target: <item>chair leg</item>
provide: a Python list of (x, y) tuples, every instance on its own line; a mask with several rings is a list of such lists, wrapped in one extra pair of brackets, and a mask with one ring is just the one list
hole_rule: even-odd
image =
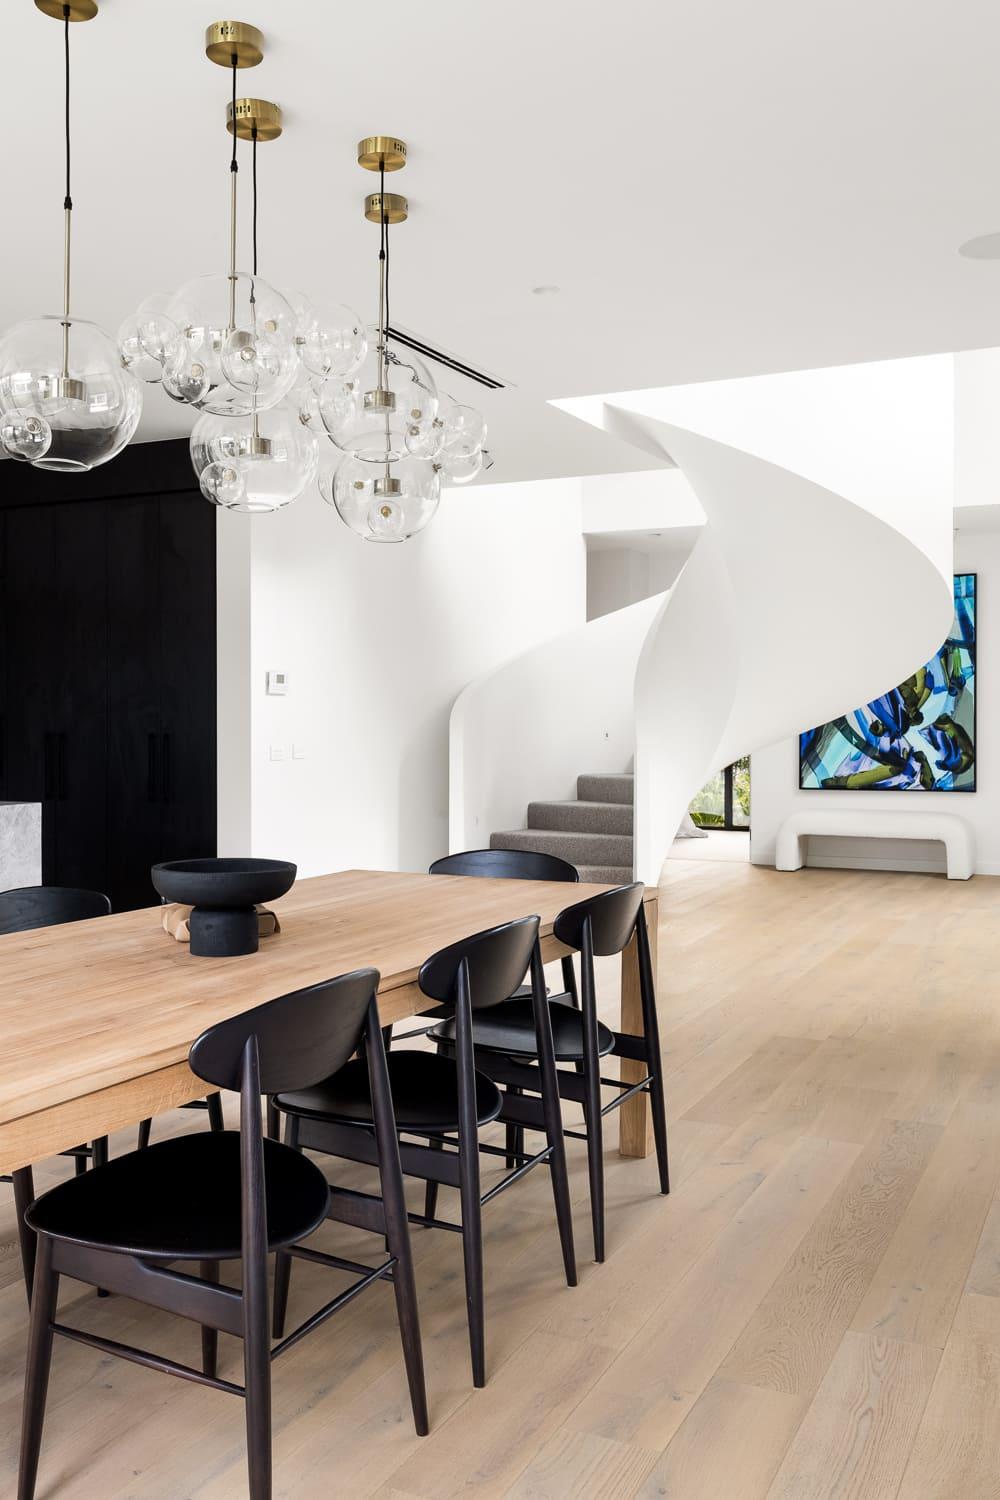
[(265, 1134), (270, 1138), (279, 1142), (281, 1138), (280, 1123), (280, 1112), (277, 1107), (272, 1096), (268, 1096), (266, 1100), (266, 1125)]
[(392, 1029), (392, 1024), (381, 1028), (384, 1048), (387, 1054), (391, 1050), (393, 1030)]
[(26, 1295), (30, 1307), (36, 1259), (37, 1236), (25, 1221), (25, 1214), (34, 1198), (33, 1175), (32, 1168), (28, 1166), (12, 1172), (12, 1181), (18, 1237)]
[[(424, 1217), (431, 1218), (436, 1217), (439, 1183), (428, 1178), (425, 1185)], [(439, 1139), (429, 1138), (428, 1145), (434, 1150), (444, 1150), (444, 1143)]]
[(272, 1500), (271, 1418), (270, 1363), (265, 1294), (258, 1315), (247, 1320), (244, 1335), (244, 1367), (249, 1500)]
[(474, 1386), (481, 1389), (485, 1384), (485, 1317), (482, 1226), (478, 1150), (475, 1136), (460, 1143), (460, 1186), (463, 1248), (471, 1360)]
[(152, 1118), (146, 1118), (141, 1121), (138, 1128), (137, 1149), (144, 1150), (148, 1148), (150, 1141)]
[(38, 1251), (31, 1316), (25, 1384), (17, 1497), (21, 1500), (33, 1500), (37, 1476), (53, 1339), (51, 1324), (55, 1316), (59, 1277), (52, 1269), (52, 1241), (43, 1236)]
[(661, 1193), (666, 1194), (670, 1192), (665, 1096), (662, 1073), (663, 1068), (651, 949), (644, 911), (640, 908), (636, 931), (639, 965), (640, 993), (646, 1049), (646, 1067), (650, 1078), (649, 1095)]
[[(218, 1350), (218, 1330), (202, 1325), (201, 1332), (202, 1372), (213, 1379), (217, 1376)], [(203, 1280), (216, 1284), (219, 1280), (219, 1262), (213, 1260), (200, 1262), (200, 1273)]]
[[(275, 1259), (272, 1310), (272, 1337), (279, 1340), (284, 1334), (293, 1258), (285, 1251), (276, 1251)], [(297, 1118), (290, 1116), (286, 1118), (285, 1143), (294, 1149), (298, 1149), (299, 1133), (299, 1122)]]
[(91, 1161), (94, 1168), (105, 1166), (108, 1162), (109, 1150), (109, 1144), (108, 1137), (104, 1136), (93, 1141)]
[(211, 1131), (216, 1132), (224, 1131), (225, 1127), (221, 1093), (212, 1093), (207, 1098), (207, 1106)]
[(650, 1081), (649, 1096), (661, 1194), (668, 1195), (670, 1190), (667, 1129), (665, 1109), (665, 1095), (659, 1061), (650, 1065)]
[(550, 1150), (549, 1164), (555, 1210), (567, 1284), (577, 1286), (577, 1275), (570, 1194), (558, 1078), (555, 1061), (551, 1024), (551, 1011), (544, 989), (544, 972), (537, 943), (532, 958), (533, 1007), (541, 1088), (541, 1101), (546, 1140)]
[[(505, 1160), (505, 1167), (509, 1170), (518, 1165), (516, 1153), (523, 1153), (524, 1145), (524, 1133), (523, 1128), (514, 1123), (507, 1123), (505, 1129), (505, 1149), (507, 1153)], [(520, 1096), (522, 1092), (521, 1088), (515, 1085), (508, 1085), (506, 1092), (513, 1096)]]
[(377, 1029), (377, 1010), (373, 998), (366, 1027), (366, 1056), (372, 1093), (373, 1113), (387, 1248), (395, 1260), (393, 1281), (399, 1327), (415, 1429), (418, 1435), (425, 1435), (429, 1429), (422, 1349), (406, 1200), (393, 1112), (391, 1091), (382, 1038)]
[(582, 957), (582, 1004), (584, 1043), (583, 1075), (584, 1079), (584, 1110), (587, 1141), (588, 1168), (595, 1259), (599, 1264), (605, 1260), (605, 1202), (603, 1148), (603, 1124), (601, 1111), (600, 1064), (592, 953), (585, 951)]
[[(74, 1159), (74, 1175), (79, 1176), (83, 1175), (87, 1169), (87, 1161), (85, 1157), (81, 1155), (77, 1155)], [(84, 1143), (73, 1149), (80, 1152), (86, 1149), (86, 1143)]]

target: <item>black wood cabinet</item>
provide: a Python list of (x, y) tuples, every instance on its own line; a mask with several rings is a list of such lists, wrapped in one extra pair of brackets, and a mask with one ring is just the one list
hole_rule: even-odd
[(155, 860), (212, 855), (216, 847), (216, 671), (215, 512), (194, 489), (184, 442), (133, 447), (105, 470), (78, 477), (47, 475), (10, 462), (2, 466), (0, 577), (2, 585), (0, 689), (0, 796), (43, 803), (43, 878), (44, 882), (105, 890), (117, 911), (155, 903), (148, 869)]

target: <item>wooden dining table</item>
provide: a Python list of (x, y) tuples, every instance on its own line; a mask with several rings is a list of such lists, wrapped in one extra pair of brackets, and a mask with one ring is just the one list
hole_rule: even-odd
[[(301, 880), (274, 907), (282, 930), (263, 941), (257, 954), (228, 958), (199, 958), (163, 930), (160, 906), (0, 937), (0, 1173), (12, 1174), (19, 1210), (32, 1198), (32, 1163), (204, 1096), (205, 1086), (187, 1066), (188, 1048), (204, 1029), (257, 1004), (359, 967), (374, 966), (380, 971), (379, 1012), (385, 1026), (428, 1007), (416, 981), (419, 967), (432, 952), (467, 935), (527, 915), (538, 914), (543, 961), (559, 958), (569, 952), (553, 935), (553, 921), (561, 909), (610, 886), (352, 870)], [(620, 1149), (624, 1155), (645, 1156), (650, 1148), (647, 1095), (638, 1092), (620, 1110)], [(621, 1031), (642, 1032), (634, 939), (622, 958)], [(655, 969), (658, 899), (655, 889), (645, 892), (646, 912)], [(631, 1083), (644, 1076), (644, 1065), (622, 1058), (622, 1078)]]

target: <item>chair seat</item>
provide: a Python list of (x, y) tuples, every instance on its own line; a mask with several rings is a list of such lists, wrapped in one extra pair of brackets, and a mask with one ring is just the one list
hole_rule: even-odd
[[(443, 1131), (458, 1129), (458, 1075), (455, 1061), (427, 1052), (403, 1050), (388, 1053), (387, 1062), (397, 1126), (400, 1130)], [(277, 1107), (285, 1113), (305, 1118), (326, 1119), (352, 1124), (371, 1124), (373, 1119), (367, 1064), (360, 1059), (347, 1063), (337, 1074), (312, 1088), (276, 1096)], [(499, 1091), (491, 1080), (476, 1072), (476, 1095), (477, 1115), (480, 1126), (498, 1117), (503, 1103)]]
[[(502, 1054), (536, 1056), (537, 1052), (532, 1001), (515, 998), (501, 1005), (473, 1014), (473, 1038), (475, 1047)], [(582, 1013), (568, 1003), (568, 996), (550, 998), (549, 1005), (552, 1027), (556, 1061), (580, 1061), (584, 1054)], [(453, 1044), (455, 1036), (455, 1020), (449, 1019), (432, 1028), (428, 1034), (431, 1038)], [(615, 1043), (614, 1033), (606, 1026), (598, 1021), (598, 1051), (601, 1056), (613, 1051)]]
[[(237, 1259), (241, 1252), (241, 1197), (239, 1132), (201, 1132), (169, 1139), (112, 1160), (106, 1165), (66, 1181), (39, 1197), (25, 1216), (32, 1228), (51, 1236), (102, 1249), (161, 1259)], [(264, 1142), (268, 1245), (271, 1250), (305, 1239), (325, 1220), (329, 1197), (328, 1185), (320, 1169), (302, 1154), (268, 1138)]]

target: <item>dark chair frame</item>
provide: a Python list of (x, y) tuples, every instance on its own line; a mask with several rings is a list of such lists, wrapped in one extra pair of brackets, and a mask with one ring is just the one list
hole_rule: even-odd
[[(218, 1087), (236, 1088), (240, 1096), (241, 1242), (242, 1288), (219, 1285), (218, 1258), (200, 1260), (200, 1277), (171, 1269), (175, 1256), (138, 1255), (50, 1235), (40, 1228), (28, 1347), (18, 1500), (34, 1500), (53, 1338), (56, 1333), (114, 1356), (245, 1399), (250, 1500), (270, 1500), (272, 1488), (270, 1364), (376, 1281), (389, 1280), (394, 1287), (416, 1431), (422, 1436), (428, 1429), (421, 1344), (402, 1173), (376, 1000), (377, 970), (361, 970), (265, 1004), (207, 1030), (192, 1046), (189, 1059), (193, 1072)], [(360, 1047), (367, 1059), (373, 1106), (373, 1154), (381, 1174), (382, 1198), (331, 1189), (326, 1216), (371, 1230), (386, 1240), (388, 1256), (373, 1268), (296, 1245), (289, 1252), (357, 1274), (354, 1282), (309, 1317), (274, 1348), (269, 1348), (267, 1271), (268, 1249), (260, 1095), (287, 1087), (318, 1081), (309, 1066), (325, 1054), (312, 1033), (321, 1004), (329, 1000), (327, 1051), (347, 1052), (335, 1066)], [(202, 1326), (202, 1370), (58, 1322), (55, 1314), (60, 1275), (97, 1285), (196, 1321)], [(244, 1385), (221, 1379), (216, 1372), (219, 1331), (244, 1340)]]
[[(481, 1388), (486, 1382), (482, 1208), (539, 1165), (549, 1164), (558, 1230), (567, 1284), (577, 1285), (570, 1196), (551, 1023), (538, 937), (539, 917), (531, 916), (479, 933), (434, 955), (422, 965), (418, 978), (421, 990), (455, 1018), (458, 1097), (457, 1131), (418, 1130), (401, 1124), (399, 1133), (419, 1140), (401, 1140), (399, 1149), (403, 1172), (426, 1181), (424, 1214), (409, 1213), (409, 1222), (462, 1234), (473, 1385)], [(529, 971), (539, 1060), (531, 1081), (541, 1096), (537, 1106), (547, 1145), (535, 1154), (518, 1153), (507, 1174), (483, 1193), (480, 1178), (480, 1154), (509, 1157), (509, 1150), (480, 1141), (476, 1094), (476, 1067), (472, 1044), (473, 1010), (504, 1003), (515, 984), (490, 993), (481, 958), (473, 981), (470, 965), (475, 945), (495, 941), (509, 967), (511, 952), (519, 943)], [(279, 1098), (277, 1107), (287, 1114), (286, 1143), (363, 1163), (375, 1160), (371, 1131), (356, 1123), (291, 1113)], [(274, 1336), (282, 1333), (290, 1278), (290, 1257), (278, 1254), (275, 1273)], [(438, 1187), (442, 1184), (458, 1189), (460, 1197), (460, 1223), (436, 1217)], [(501, 1121), (522, 1122), (521, 1102), (514, 1094), (502, 1095)]]
[[(579, 872), (574, 865), (554, 855), (533, 851), (491, 848), (457, 852), (440, 858), (430, 865), (428, 873), (432, 875), (530, 880), (566, 883), (579, 883)], [(561, 1002), (565, 997), (574, 1008), (580, 1008), (574, 962), (571, 955), (564, 955), (560, 960), (564, 990), (562, 995), (553, 998)], [(402, 1041), (426, 1035), (440, 1019), (450, 1014), (447, 1007), (440, 1007), (435, 1011), (426, 1012), (428, 1024), (393, 1038), (391, 1025), (385, 1031), (387, 1050), (394, 1041)], [(506, 1166), (513, 1167), (524, 1152), (524, 1127), (515, 1123), (508, 1123), (506, 1130), (507, 1147)], [(530, 997), (531, 989), (529, 985), (519, 987), (510, 999), (522, 999)]]
[[(641, 1092), (649, 1096), (661, 1194), (670, 1192), (666, 1115), (659, 1028), (650, 944), (640, 882), (588, 898), (561, 912), (553, 925), (556, 938), (581, 954), (582, 1066), (556, 1070), (560, 1098), (583, 1105), (585, 1130), (565, 1129), (566, 1137), (586, 1141), (595, 1260), (605, 1260), (606, 1226), (603, 1150), (603, 1119)], [(609, 1054), (643, 1063), (646, 1075), (633, 1084), (602, 1075), (598, 1039), (598, 1024), (594, 957), (623, 952), (634, 936), (637, 947), (640, 1003), (644, 1035), (613, 1031), (614, 1045)], [(542, 1129), (543, 1112), (537, 1096), (545, 1085), (534, 1062), (476, 1046), (476, 1066), (508, 1091), (516, 1090), (524, 1125), (535, 1130)], [(601, 1088), (615, 1089), (615, 1096), (605, 1105)], [(438, 1042), (440, 1051), (451, 1051), (449, 1044)]]

